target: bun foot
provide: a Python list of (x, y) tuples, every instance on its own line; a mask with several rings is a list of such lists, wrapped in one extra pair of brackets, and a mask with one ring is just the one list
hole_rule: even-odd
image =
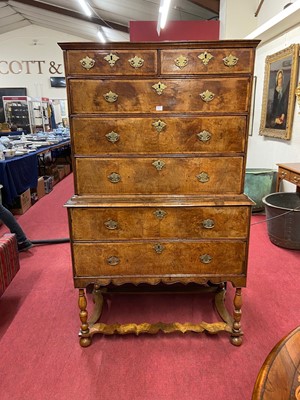
[(92, 339), (88, 337), (81, 337), (79, 341), (81, 347), (86, 347), (90, 346), (90, 345), (92, 341)]
[(241, 336), (235, 337), (237, 336), (231, 336), (230, 339), (231, 344), (233, 344), (235, 346), (241, 346), (243, 342), (243, 337)]

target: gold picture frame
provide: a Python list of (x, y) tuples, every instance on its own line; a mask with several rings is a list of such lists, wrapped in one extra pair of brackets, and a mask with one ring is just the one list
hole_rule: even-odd
[(261, 120), (259, 134), (265, 136), (287, 140), (291, 139), (292, 128), (295, 104), (295, 91), (297, 83), (298, 73), (299, 44), (292, 44), (289, 47), (274, 54), (266, 57), (262, 109)]

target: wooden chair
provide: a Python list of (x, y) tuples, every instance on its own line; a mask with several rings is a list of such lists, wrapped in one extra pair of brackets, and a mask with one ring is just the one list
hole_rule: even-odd
[(261, 368), (256, 381), (252, 396), (252, 400), (300, 400), (300, 325), (278, 343), (269, 354)]

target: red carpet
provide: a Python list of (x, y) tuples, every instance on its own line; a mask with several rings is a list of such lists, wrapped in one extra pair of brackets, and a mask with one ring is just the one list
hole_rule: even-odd
[[(20, 253), (21, 268), (0, 300), (0, 351), (1, 355), (0, 374), (0, 400), (83, 400), (195, 400), (250, 400), (256, 377), (265, 358), (276, 343), (299, 324), (300, 318), (299, 276), (300, 252), (278, 248), (268, 240), (266, 223), (251, 226), (251, 233), (248, 287), (243, 290), (242, 326), (245, 333), (243, 345), (239, 348), (232, 346), (226, 334), (211, 336), (204, 334), (182, 334), (103, 337), (95, 334), (91, 347), (83, 349), (79, 346), (77, 334), (80, 326), (77, 303), (78, 292), (73, 287), (69, 243), (38, 246), (26, 253)], [(195, 295), (157, 295), (138, 296), (115, 296), (109, 303), (109, 312), (105, 311), (104, 320), (112, 322), (138, 322), (177, 321), (181, 322), (201, 320), (212, 321), (215, 317), (209, 299)], [(73, 192), (73, 176), (69, 175), (22, 216), (17, 219), (32, 240), (68, 237), (67, 213), (63, 205)], [(232, 299), (233, 289), (228, 285), (228, 302)], [(264, 215), (252, 217), (253, 223), (263, 219)], [(0, 234), (7, 232), (7, 228), (1, 227)]]

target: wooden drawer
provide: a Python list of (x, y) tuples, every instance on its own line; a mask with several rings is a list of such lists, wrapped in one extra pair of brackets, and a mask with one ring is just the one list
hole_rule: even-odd
[(291, 172), (290, 171), (283, 168), (279, 168), (278, 171), (278, 178), (288, 180), (290, 180), (290, 176)]
[[(228, 77), (227, 78), (185, 79), (169, 79), (165, 78), (153, 80), (129, 80), (69, 79), (70, 109), (72, 114), (123, 113), (153, 113), (158, 111), (162, 114), (166, 112), (178, 112), (191, 113), (200, 112), (217, 113), (221, 111), (225, 113), (248, 113), (249, 105), (250, 77)], [(159, 84), (159, 88), (165, 87), (161, 92), (152, 87)]]
[(138, 239), (147, 238), (147, 239), (163, 237), (164, 238), (200, 239), (217, 238), (246, 238), (248, 234), (250, 213), (251, 211), (250, 207), (165, 207), (133, 207), (121, 208), (112, 206), (111, 208), (70, 208), (69, 210), (72, 229), (72, 240), (79, 241), (103, 240)]
[(85, 50), (87, 51), (74, 50), (67, 52), (66, 59), (66, 66), (69, 75), (89, 75), (87, 76), (99, 75), (115, 76), (122, 75), (153, 75), (157, 73), (157, 50), (146, 50), (132, 49), (130, 50)]
[(249, 73), (252, 71), (254, 60), (254, 53), (252, 49), (246, 49), (229, 48), (225, 49), (192, 49), (170, 50), (161, 50), (161, 74), (208, 74)]
[(105, 242), (97, 243), (73, 243), (73, 257), (75, 277), (96, 276), (106, 277), (127, 276), (145, 276), (202, 275), (220, 276), (228, 274), (246, 274), (246, 268), (245, 262), (247, 250), (246, 242), (240, 241), (221, 241), (211, 242), (187, 241), (183, 242), (159, 240), (161, 241), (149, 241), (127, 242), (109, 243)]
[(93, 155), (126, 153), (232, 153), (245, 151), (247, 117), (239, 116), (199, 117), (172, 117), (156, 115), (150, 118), (72, 118), (71, 124), (74, 154), (83, 155)]
[(290, 181), (292, 183), (298, 185), (300, 185), (300, 174), (298, 174), (294, 172), (291, 171), (289, 175), (289, 178), (285, 178), (285, 179)]
[(160, 194), (238, 194), (243, 192), (243, 157), (235, 157), (164, 157), (156, 158), (148, 157), (142, 158), (75, 158), (76, 175), (75, 190), (77, 195), (102, 194)]

